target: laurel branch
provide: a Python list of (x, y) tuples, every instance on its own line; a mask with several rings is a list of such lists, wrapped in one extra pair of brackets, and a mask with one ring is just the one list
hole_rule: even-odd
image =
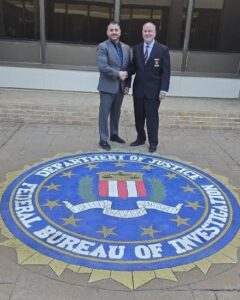
[(78, 193), (82, 199), (84, 199), (85, 202), (89, 202), (96, 201), (96, 199), (93, 193), (92, 188), (92, 177), (88, 176), (86, 176), (82, 178), (79, 180), (78, 190)]
[(156, 202), (162, 202), (165, 197), (166, 193), (165, 187), (164, 186), (160, 180), (156, 178), (152, 178), (150, 179), (146, 179), (150, 182), (152, 189), (153, 192), (151, 198), (150, 197), (149, 201)]

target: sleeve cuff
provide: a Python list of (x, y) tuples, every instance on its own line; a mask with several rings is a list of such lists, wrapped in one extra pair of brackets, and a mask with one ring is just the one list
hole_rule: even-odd
[(160, 93), (164, 93), (166, 96), (167, 92), (168, 91), (161, 90), (160, 89)]

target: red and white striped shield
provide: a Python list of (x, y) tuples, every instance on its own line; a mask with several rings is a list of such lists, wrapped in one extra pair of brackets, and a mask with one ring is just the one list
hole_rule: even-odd
[(147, 195), (146, 188), (143, 179), (143, 174), (139, 172), (131, 173), (120, 171), (117, 172), (102, 172), (98, 173), (99, 175), (99, 195), (102, 197), (117, 197), (122, 199), (126, 199), (132, 197), (143, 197)]

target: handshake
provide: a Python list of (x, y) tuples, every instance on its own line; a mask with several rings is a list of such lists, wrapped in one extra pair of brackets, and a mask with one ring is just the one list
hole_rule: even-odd
[(127, 71), (119, 71), (119, 76), (120, 80), (124, 81), (128, 76), (128, 75)]

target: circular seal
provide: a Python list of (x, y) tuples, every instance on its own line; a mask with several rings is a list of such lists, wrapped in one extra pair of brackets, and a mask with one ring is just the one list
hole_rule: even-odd
[(3, 195), (1, 203), (1, 215), (6, 226), (18, 240), (40, 253), (69, 264), (96, 269), (115, 271), (145, 271), (172, 268), (196, 262), (211, 256), (221, 250), (229, 244), (238, 232), (240, 213), (239, 204), (233, 193), (214, 177), (190, 165), (167, 158), (142, 154), (119, 152), (103, 153), (99, 152), (65, 156), (39, 164), (22, 173), (8, 185)]

